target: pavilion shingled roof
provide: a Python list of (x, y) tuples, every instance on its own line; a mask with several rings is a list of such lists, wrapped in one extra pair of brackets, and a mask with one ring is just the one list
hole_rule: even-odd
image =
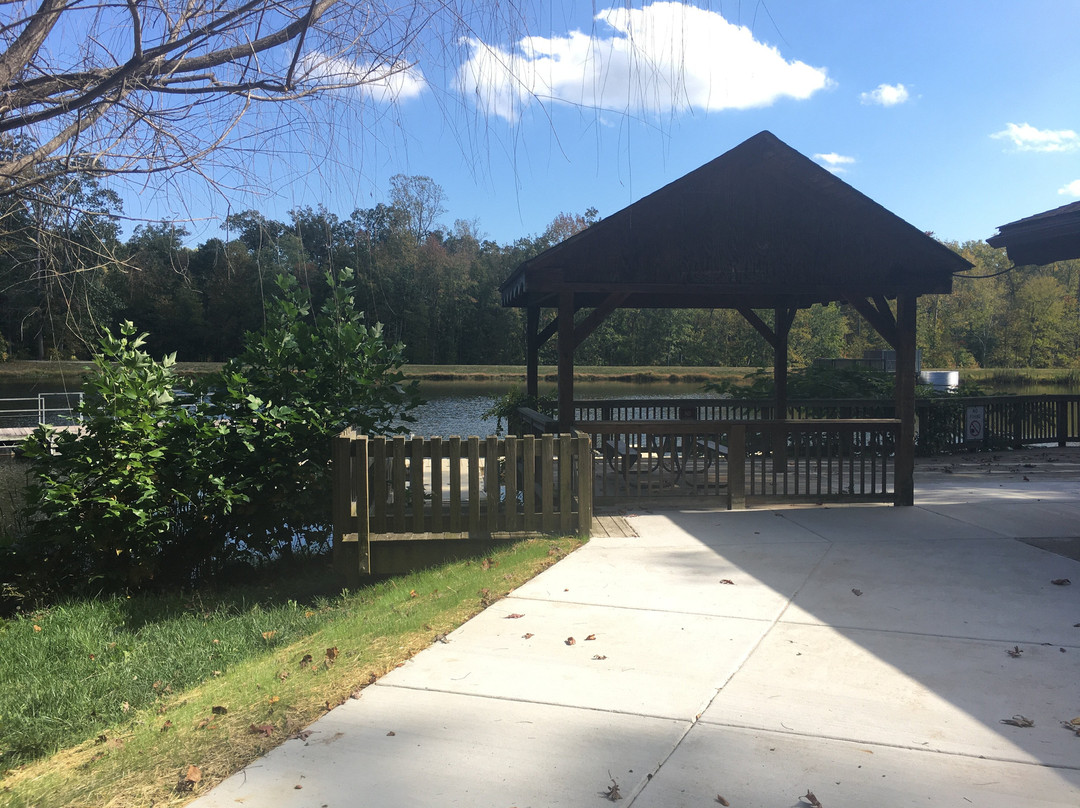
[(627, 294), (622, 307), (710, 308), (747, 306), (755, 308), (849, 299), (850, 295), (895, 297), (897, 293), (948, 293), (955, 273), (971, 269), (969, 263), (930, 236), (896, 216), (766, 131), (762, 132), (710, 162), (520, 265), (501, 286), (503, 306), (551, 305), (559, 291), (572, 290), (579, 305), (596, 305), (614, 291)]
[(992, 247), (1005, 247), (1010, 260), (1017, 265), (1042, 265), (1060, 261), (1080, 258), (1080, 201), (999, 226), (998, 234), (986, 240)]

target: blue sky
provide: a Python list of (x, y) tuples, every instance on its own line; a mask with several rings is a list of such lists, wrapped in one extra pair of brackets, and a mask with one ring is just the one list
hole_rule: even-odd
[[(917, 227), (949, 240), (985, 239), (1001, 224), (1080, 199), (1080, 2), (1070, 0), (997, 1), (784, 0), (698, 3), (556, 3), (538, 4), (523, 25), (531, 37), (480, 33), (449, 43), (433, 35), (418, 40), (414, 66), (385, 85), (292, 112), (299, 127), (291, 140), (279, 141), (256, 167), (262, 184), (275, 190), (265, 197), (239, 189), (226, 197), (183, 181), (166, 197), (125, 193), (127, 215), (190, 217), (195, 240), (221, 235), (218, 221), (226, 212), (254, 208), (281, 219), (292, 206), (320, 204), (340, 215), (387, 200), (390, 176), (399, 173), (431, 176), (446, 192), (445, 226), (457, 219), (473, 220), (481, 234), (503, 243), (541, 232), (559, 212), (611, 214), (766, 129)], [(262, 112), (247, 125), (277, 127), (276, 113)]]

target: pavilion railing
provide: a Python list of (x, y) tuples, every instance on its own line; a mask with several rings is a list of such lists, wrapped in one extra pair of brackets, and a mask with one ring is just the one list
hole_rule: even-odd
[[(916, 452), (920, 454), (945, 453), (973, 449), (990, 449), (1014, 447), (1035, 443), (1055, 443), (1061, 446), (1080, 440), (1080, 394), (1057, 394), (1053, 395), (963, 397), (955, 396), (916, 400)], [(691, 420), (712, 421), (743, 420), (771, 420), (777, 417), (774, 406), (768, 401), (699, 398), (695, 399), (639, 399), (575, 401), (575, 422), (588, 431), (590, 422)], [(891, 401), (852, 399), (791, 400), (784, 414), (787, 420), (827, 419), (877, 419), (895, 417), (895, 407)], [(978, 409), (982, 428), (974, 441), (967, 432), (969, 412)]]
[(700, 497), (718, 499), (729, 508), (741, 508), (749, 504), (807, 501), (852, 501), (893, 502), (895, 497), (894, 452), (900, 423), (897, 419), (865, 419), (765, 420), (592, 421), (578, 424), (580, 430), (590, 435), (594, 454), (594, 502), (608, 504), (622, 500), (661, 497)]

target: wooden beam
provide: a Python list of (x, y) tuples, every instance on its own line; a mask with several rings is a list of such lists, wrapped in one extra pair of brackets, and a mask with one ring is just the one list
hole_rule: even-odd
[(917, 295), (906, 294), (897, 296), (896, 328), (897, 332), (895, 385), (896, 415), (901, 422), (895, 454), (895, 505), (910, 506), (914, 504), (915, 401), (916, 319)]
[(755, 328), (775, 351), (777, 343), (777, 338), (776, 334), (770, 326), (762, 320), (752, 309), (740, 307), (737, 310), (751, 326)]
[[(539, 332), (539, 341), (538, 345), (541, 346), (549, 339), (556, 334), (559, 328), (559, 318), (557, 314), (555, 318), (547, 324), (543, 330)], [(581, 310), (584, 306), (577, 303), (574, 308), (574, 314)]]
[(575, 349), (615, 310), (629, 297), (629, 293), (616, 293), (608, 296), (601, 305), (595, 308), (581, 323), (577, 324), (574, 333)]
[(869, 299), (855, 295), (847, 295), (846, 300), (879, 334), (894, 350), (898, 350), (897, 341), (897, 325), (887, 301), (883, 298), (877, 298), (877, 304)]
[(547, 324), (538, 334), (538, 348), (544, 344), (558, 331), (559, 324), (558, 315), (557, 317)]
[(538, 331), (539, 327), (540, 307), (536, 305), (529, 305), (526, 311), (526, 352), (527, 356), (526, 379), (526, 395), (535, 400), (538, 396), (538, 355), (540, 344)]
[[(789, 333), (796, 309), (783, 305), (779, 305), (774, 308), (775, 335), (774, 352), (774, 419), (785, 420), (787, 416), (787, 382), (789, 358)], [(784, 471), (787, 466), (787, 435), (785, 430), (779, 429), (774, 433), (773, 448), (773, 471)]]
[(559, 297), (558, 332), (558, 413), (559, 428), (564, 431), (572, 429), (574, 420), (573, 399), (574, 351), (574, 293), (565, 291)]

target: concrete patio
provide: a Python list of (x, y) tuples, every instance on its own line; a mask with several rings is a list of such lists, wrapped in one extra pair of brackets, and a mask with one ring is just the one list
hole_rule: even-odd
[(339, 806), (590, 806), (615, 798), (636, 808), (721, 805), (768, 808), (811, 804), (809, 790), (824, 808), (843, 806), (1080, 806), (1080, 737), (1062, 724), (1080, 716), (1080, 562), (1074, 559), (1080, 534), (1080, 474), (1025, 467), (1016, 456), (1000, 469), (925, 467), (916, 475), (916, 507), (856, 506), (729, 512), (682, 510), (625, 513), (636, 537), (600, 536), (513, 593), (310, 727), (307, 740), (291, 740), (199, 799), (193, 805), (332, 808)]

